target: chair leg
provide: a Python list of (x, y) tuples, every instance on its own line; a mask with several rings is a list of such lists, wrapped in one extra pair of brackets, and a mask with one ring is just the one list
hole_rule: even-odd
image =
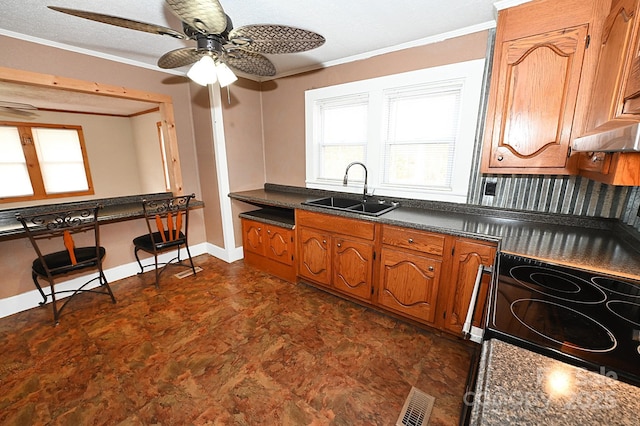
[(138, 274), (142, 274), (144, 271), (144, 270), (138, 255), (138, 252), (140, 249), (136, 247), (134, 250), (134, 254), (137, 261), (139, 265), (141, 272)]
[(47, 303), (47, 297), (41, 287), (38, 281), (37, 274), (34, 272), (32, 272), (32, 278), (35, 285), (38, 290), (43, 298), (43, 301), (38, 304), (41, 306)]
[(53, 281), (51, 281), (50, 284), (52, 303), (51, 303), (53, 311), (54, 319), (54, 325), (58, 325), (59, 324), (59, 320), (60, 312), (57, 308), (57, 301), (56, 301), (54, 285)]
[(116, 303), (116, 299), (115, 298), (108, 282), (105, 275), (104, 274), (102, 268), (99, 268), (100, 280), (101, 286), (107, 287), (106, 288), (114, 304)]
[(158, 267), (158, 257), (157, 253), (154, 253), (155, 271), (155, 287), (158, 288), (159, 288), (159, 275), (160, 275)]
[(193, 272), (194, 275), (196, 275), (196, 272), (194, 264), (192, 258), (189, 248), (188, 244), (185, 244), (185, 246), (188, 256), (191, 266), (191, 268)]

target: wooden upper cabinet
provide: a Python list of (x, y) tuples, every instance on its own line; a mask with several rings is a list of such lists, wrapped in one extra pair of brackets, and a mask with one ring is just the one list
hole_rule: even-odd
[(504, 42), (495, 48), (500, 50), (498, 66), (494, 65), (494, 76), (491, 83), (495, 92), (493, 110), (488, 110), (488, 118), (482, 171), (486, 173), (527, 173), (527, 170), (536, 169), (538, 173), (556, 173), (564, 170), (567, 165), (568, 153), (587, 37), (588, 24), (576, 27), (552, 31)]
[(640, 116), (626, 115), (640, 113), (640, 110), (632, 99), (640, 95), (640, 59), (638, 55), (638, 23), (637, 14), (638, 0), (618, 0), (613, 3), (611, 10), (605, 21), (597, 69), (591, 97), (585, 134), (617, 126), (619, 120), (628, 120), (635, 121), (640, 120)]

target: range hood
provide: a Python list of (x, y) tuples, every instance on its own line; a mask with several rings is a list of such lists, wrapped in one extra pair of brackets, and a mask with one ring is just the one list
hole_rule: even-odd
[(572, 151), (577, 152), (640, 152), (640, 123), (630, 124), (606, 131), (577, 138), (572, 142)]

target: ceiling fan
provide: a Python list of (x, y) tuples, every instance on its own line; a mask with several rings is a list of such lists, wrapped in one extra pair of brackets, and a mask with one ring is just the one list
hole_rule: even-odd
[(244, 73), (260, 76), (272, 76), (276, 74), (275, 65), (263, 54), (278, 54), (302, 52), (319, 47), (325, 42), (324, 37), (314, 32), (284, 25), (249, 25), (234, 29), (231, 19), (224, 11), (218, 0), (164, 0), (169, 8), (182, 22), (182, 33), (170, 28), (114, 16), (54, 6), (47, 6), (52, 10), (99, 22), (140, 31), (196, 41), (196, 46), (177, 49), (166, 53), (158, 61), (158, 67), (165, 69), (176, 68), (193, 64), (187, 75), (196, 82), (203, 85), (214, 83), (217, 79), (223, 87), (235, 81), (236, 77), (228, 67)]
[(12, 115), (25, 116), (31, 116), (35, 115), (34, 111), (38, 108), (30, 104), (4, 101), (0, 100), (0, 112), (8, 113)]

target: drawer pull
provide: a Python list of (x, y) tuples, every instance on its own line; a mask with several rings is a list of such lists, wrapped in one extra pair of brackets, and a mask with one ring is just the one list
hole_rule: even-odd
[(414, 243), (414, 240), (411, 238), (409, 238), (408, 241), (410, 243)]
[(434, 267), (433, 266), (429, 266), (428, 269), (430, 271), (434, 271)]
[(323, 244), (326, 244), (328, 242), (325, 240), (323, 240)]
[(341, 243), (338, 243), (337, 246), (339, 249), (341, 247)]

